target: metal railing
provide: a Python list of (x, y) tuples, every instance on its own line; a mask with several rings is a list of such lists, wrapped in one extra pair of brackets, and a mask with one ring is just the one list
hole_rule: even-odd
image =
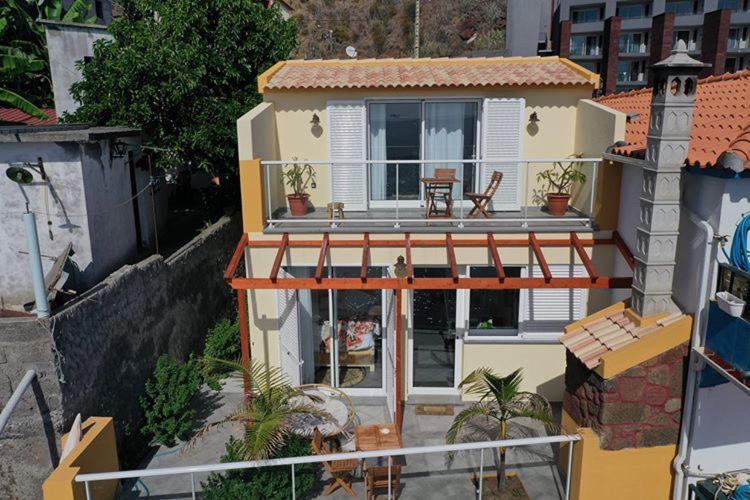
[(0, 435), (2, 434), (9, 420), (11, 415), (20, 401), (24, 393), (31, 385), (35, 380), (38, 374), (33, 370), (28, 370), (18, 385), (1, 412), (0, 413)]
[[(596, 195), (597, 177), (601, 158), (543, 158), (526, 160), (506, 159), (421, 160), (345, 160), (339, 161), (294, 159), (290, 160), (261, 160), (265, 185), (263, 194), (267, 217), (266, 222), (271, 229), (281, 223), (313, 227), (327, 222), (333, 229), (342, 224), (392, 223), (397, 230), (403, 224), (424, 224), (439, 222), (463, 228), (467, 225), (485, 224), (498, 222), (516, 224), (522, 228), (528, 228), (530, 223), (545, 223), (556, 219), (549, 216), (529, 216), (529, 208), (541, 207), (539, 200), (529, 199), (539, 197), (538, 193), (531, 194), (532, 188), (531, 181), (536, 182), (535, 188), (541, 187), (536, 179), (538, 173), (551, 167), (560, 161), (564, 164), (574, 161), (580, 163), (580, 169), (585, 171), (587, 178), (579, 197), (584, 199), (579, 206), (570, 205), (569, 214), (560, 220), (585, 227), (592, 227)], [(286, 206), (284, 200), (272, 200), (272, 168), (281, 172), (284, 167), (292, 164), (309, 165), (316, 170), (316, 175), (326, 174), (331, 178), (331, 172), (316, 167), (331, 167), (337, 165), (363, 165), (367, 168), (376, 165), (395, 168), (394, 196), (386, 200), (372, 200), (369, 192), (365, 194), (371, 209), (389, 211), (389, 217), (385, 218), (347, 216), (345, 220), (333, 218), (307, 217), (281, 217), (275, 216), (279, 209)], [(423, 217), (403, 216), (408, 209), (424, 209), (423, 191), (420, 183), (418, 199), (411, 199), (407, 204), (400, 194), (400, 173), (402, 167), (413, 165), (431, 165), (450, 168), (469, 164), (474, 166), (474, 179), (482, 179), (482, 165), (500, 165), (517, 164), (522, 166), (519, 170), (519, 210), (512, 210), (496, 218), (469, 217), (469, 200), (464, 198), (464, 175), (457, 176), (456, 181), (453, 216), (430, 219)], [(329, 197), (323, 203), (334, 202), (333, 185), (329, 185)], [(370, 187), (370, 173), (368, 172), (366, 186)], [(504, 186), (502, 182), (497, 193), (502, 193)], [(282, 182), (281, 176), (277, 177), (278, 182)], [(373, 202), (380, 203), (373, 208)], [(475, 191), (474, 186), (468, 191)], [(325, 210), (325, 206), (317, 208)]]
[(291, 478), (291, 498), (296, 500), (295, 465), (328, 462), (336, 460), (344, 460), (388, 457), (388, 499), (393, 498), (391, 475), (392, 462), (391, 457), (403, 457), (413, 455), (467, 451), (480, 451), (478, 496), (482, 499), (484, 463), (484, 450), (561, 443), (568, 443), (568, 455), (564, 494), (565, 500), (570, 499), (570, 490), (573, 450), (574, 443), (581, 439), (581, 435), (573, 434), (469, 443), (447, 445), (427, 446), (361, 452), (339, 453), (263, 460), (164, 468), (102, 473), (80, 474), (75, 477), (75, 482), (84, 483), (87, 500), (92, 500), (91, 482), (181, 475), (185, 475), (190, 483), (191, 498), (195, 499), (197, 494), (195, 474), (277, 466), (289, 466)]

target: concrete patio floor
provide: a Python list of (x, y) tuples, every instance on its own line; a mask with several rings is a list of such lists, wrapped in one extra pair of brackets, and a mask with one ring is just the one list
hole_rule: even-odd
[[(458, 454), (448, 467), (446, 454), (413, 455), (406, 458), (407, 464), (402, 472), (400, 498), (476, 498), (476, 493), (470, 478), (473, 472), (478, 471), (479, 451)], [(508, 453), (508, 470), (517, 473), (530, 497), (534, 499), (564, 499), (564, 484), (561, 480), (557, 465), (557, 444), (511, 449)], [(148, 469), (217, 463), (225, 451), (224, 446), (231, 435), (241, 436), (241, 427), (224, 426), (215, 429), (191, 445), (184, 443), (172, 448), (161, 447), (138, 467)], [(405, 447), (445, 444), (445, 434), (454, 416), (428, 416), (415, 414), (413, 405), (406, 405), (403, 427), (403, 441)], [(191, 498), (190, 475), (143, 478), (124, 485), (118, 498), (145, 498), (174, 499)], [(206, 389), (201, 405), (206, 411), (199, 415), (203, 422), (214, 422), (231, 413), (242, 402), (241, 381), (231, 379), (218, 394)], [(385, 404), (375, 400), (354, 401), (361, 424), (389, 422), (389, 418)], [(527, 435), (545, 436), (542, 425), (522, 421), (516, 428)], [(358, 472), (352, 487), (360, 498), (364, 498), (364, 484)], [(491, 453), (485, 451), (485, 472), (493, 472)], [(195, 474), (196, 490), (200, 491), (200, 482), (206, 480), (207, 474)], [(336, 499), (352, 498), (341, 490), (326, 498)], [(325, 485), (321, 482), (316, 489), (318, 495)], [(323, 474), (323, 482), (330, 476)], [(462, 407), (455, 407), (456, 414)]]

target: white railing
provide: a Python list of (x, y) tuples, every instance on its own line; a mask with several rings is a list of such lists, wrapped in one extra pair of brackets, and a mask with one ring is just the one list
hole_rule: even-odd
[[(295, 481), (295, 465), (354, 459), (361, 460), (369, 458), (392, 457), (403, 457), (413, 455), (480, 450), (478, 495), (481, 500), (484, 465), (484, 450), (561, 443), (568, 443), (568, 455), (564, 494), (565, 500), (569, 500), (573, 452), (574, 443), (581, 439), (580, 434), (562, 435), (445, 445), (413, 447), (362, 452), (340, 453), (263, 460), (164, 468), (102, 473), (80, 474), (75, 477), (75, 481), (84, 483), (87, 500), (93, 500), (90, 486), (91, 482), (182, 475), (188, 476), (192, 499), (196, 498), (195, 474), (276, 466), (289, 466), (291, 478), (291, 498), (296, 500)], [(393, 498), (391, 487), (391, 465), (392, 460), (388, 460), (388, 499)]]
[(0, 413), (0, 435), (2, 434), (9, 420), (12, 413), (20, 401), (22, 396), (28, 388), (37, 377), (35, 370), (28, 370)]
[[(271, 228), (281, 223), (308, 226), (317, 226), (326, 221), (333, 229), (342, 224), (392, 223), (394, 228), (400, 228), (402, 223), (409, 224), (424, 224), (439, 222), (453, 225), (463, 229), (466, 225), (491, 224), (495, 222), (516, 223), (522, 228), (528, 228), (530, 223), (545, 223), (555, 219), (549, 217), (529, 216), (529, 209), (532, 205), (539, 206), (539, 202), (529, 202), (531, 183), (536, 178), (540, 165), (548, 168), (558, 162), (565, 164), (574, 161), (580, 163), (588, 176), (581, 192), (582, 206), (569, 206), (571, 214), (560, 220), (585, 227), (592, 227), (598, 172), (601, 158), (542, 158), (525, 160), (505, 159), (422, 160), (344, 160), (340, 161), (295, 159), (287, 160), (261, 160), (265, 185), (264, 198), (267, 217), (266, 222)], [(326, 219), (310, 217), (278, 218), (273, 215), (280, 207), (274, 205), (272, 198), (272, 169), (280, 170), (290, 164), (331, 167), (335, 165), (395, 165), (395, 197), (387, 200), (391, 204), (387, 207), (376, 207), (392, 211), (393, 216), (388, 218), (358, 217), (346, 217), (345, 221), (336, 218)], [(457, 190), (460, 195), (454, 199), (453, 217), (428, 219), (424, 217), (403, 217), (403, 209), (408, 208), (425, 208), (421, 193), (418, 200), (411, 200), (412, 206), (405, 207), (399, 192), (400, 167), (410, 165), (433, 165), (447, 167), (466, 164), (475, 165), (474, 178), (482, 179), (481, 164), (518, 164), (523, 166), (519, 170), (519, 204), (518, 217), (506, 213), (496, 218), (468, 217), (470, 207), (464, 199), (464, 182), (463, 175), (457, 178)], [(324, 203), (333, 202), (333, 186), (329, 186), (329, 197)], [(502, 192), (504, 186), (502, 182), (497, 192)], [(365, 195), (370, 201), (370, 192)], [(277, 181), (282, 182), (280, 175)]]

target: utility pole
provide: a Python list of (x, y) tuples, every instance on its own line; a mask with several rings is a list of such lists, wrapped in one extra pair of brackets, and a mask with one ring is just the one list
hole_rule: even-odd
[(420, 0), (416, 0), (415, 7), (414, 35), (414, 39), (413, 58), (419, 58), (420, 42)]

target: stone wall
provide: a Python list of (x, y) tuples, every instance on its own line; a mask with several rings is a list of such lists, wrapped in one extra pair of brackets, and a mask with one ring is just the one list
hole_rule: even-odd
[(201, 348), (207, 329), (229, 312), (236, 300), (223, 278), (223, 272), (241, 234), (240, 219), (221, 219), (166, 259), (156, 254), (134, 265), (123, 267), (48, 319), (0, 320), (0, 401), (5, 401), (27, 369), (33, 368), (40, 374), (41, 386), (37, 392), (29, 391), (0, 439), (0, 498), (36, 498), (40, 496), (41, 483), (57, 461), (57, 446), (61, 432), (66, 431), (78, 412), (84, 419), (90, 416), (113, 416), (121, 442), (127, 427), (136, 429), (142, 416), (138, 399), (159, 355), (167, 353), (183, 360)]
[(599, 436), (602, 449), (612, 450), (673, 444), (677, 442), (681, 415), (684, 373), (686, 363), (687, 347), (685, 343), (609, 379), (604, 379), (595, 372), (586, 368), (576, 357), (567, 352), (567, 367), (565, 377), (566, 388), (563, 407), (579, 426), (593, 428)]

